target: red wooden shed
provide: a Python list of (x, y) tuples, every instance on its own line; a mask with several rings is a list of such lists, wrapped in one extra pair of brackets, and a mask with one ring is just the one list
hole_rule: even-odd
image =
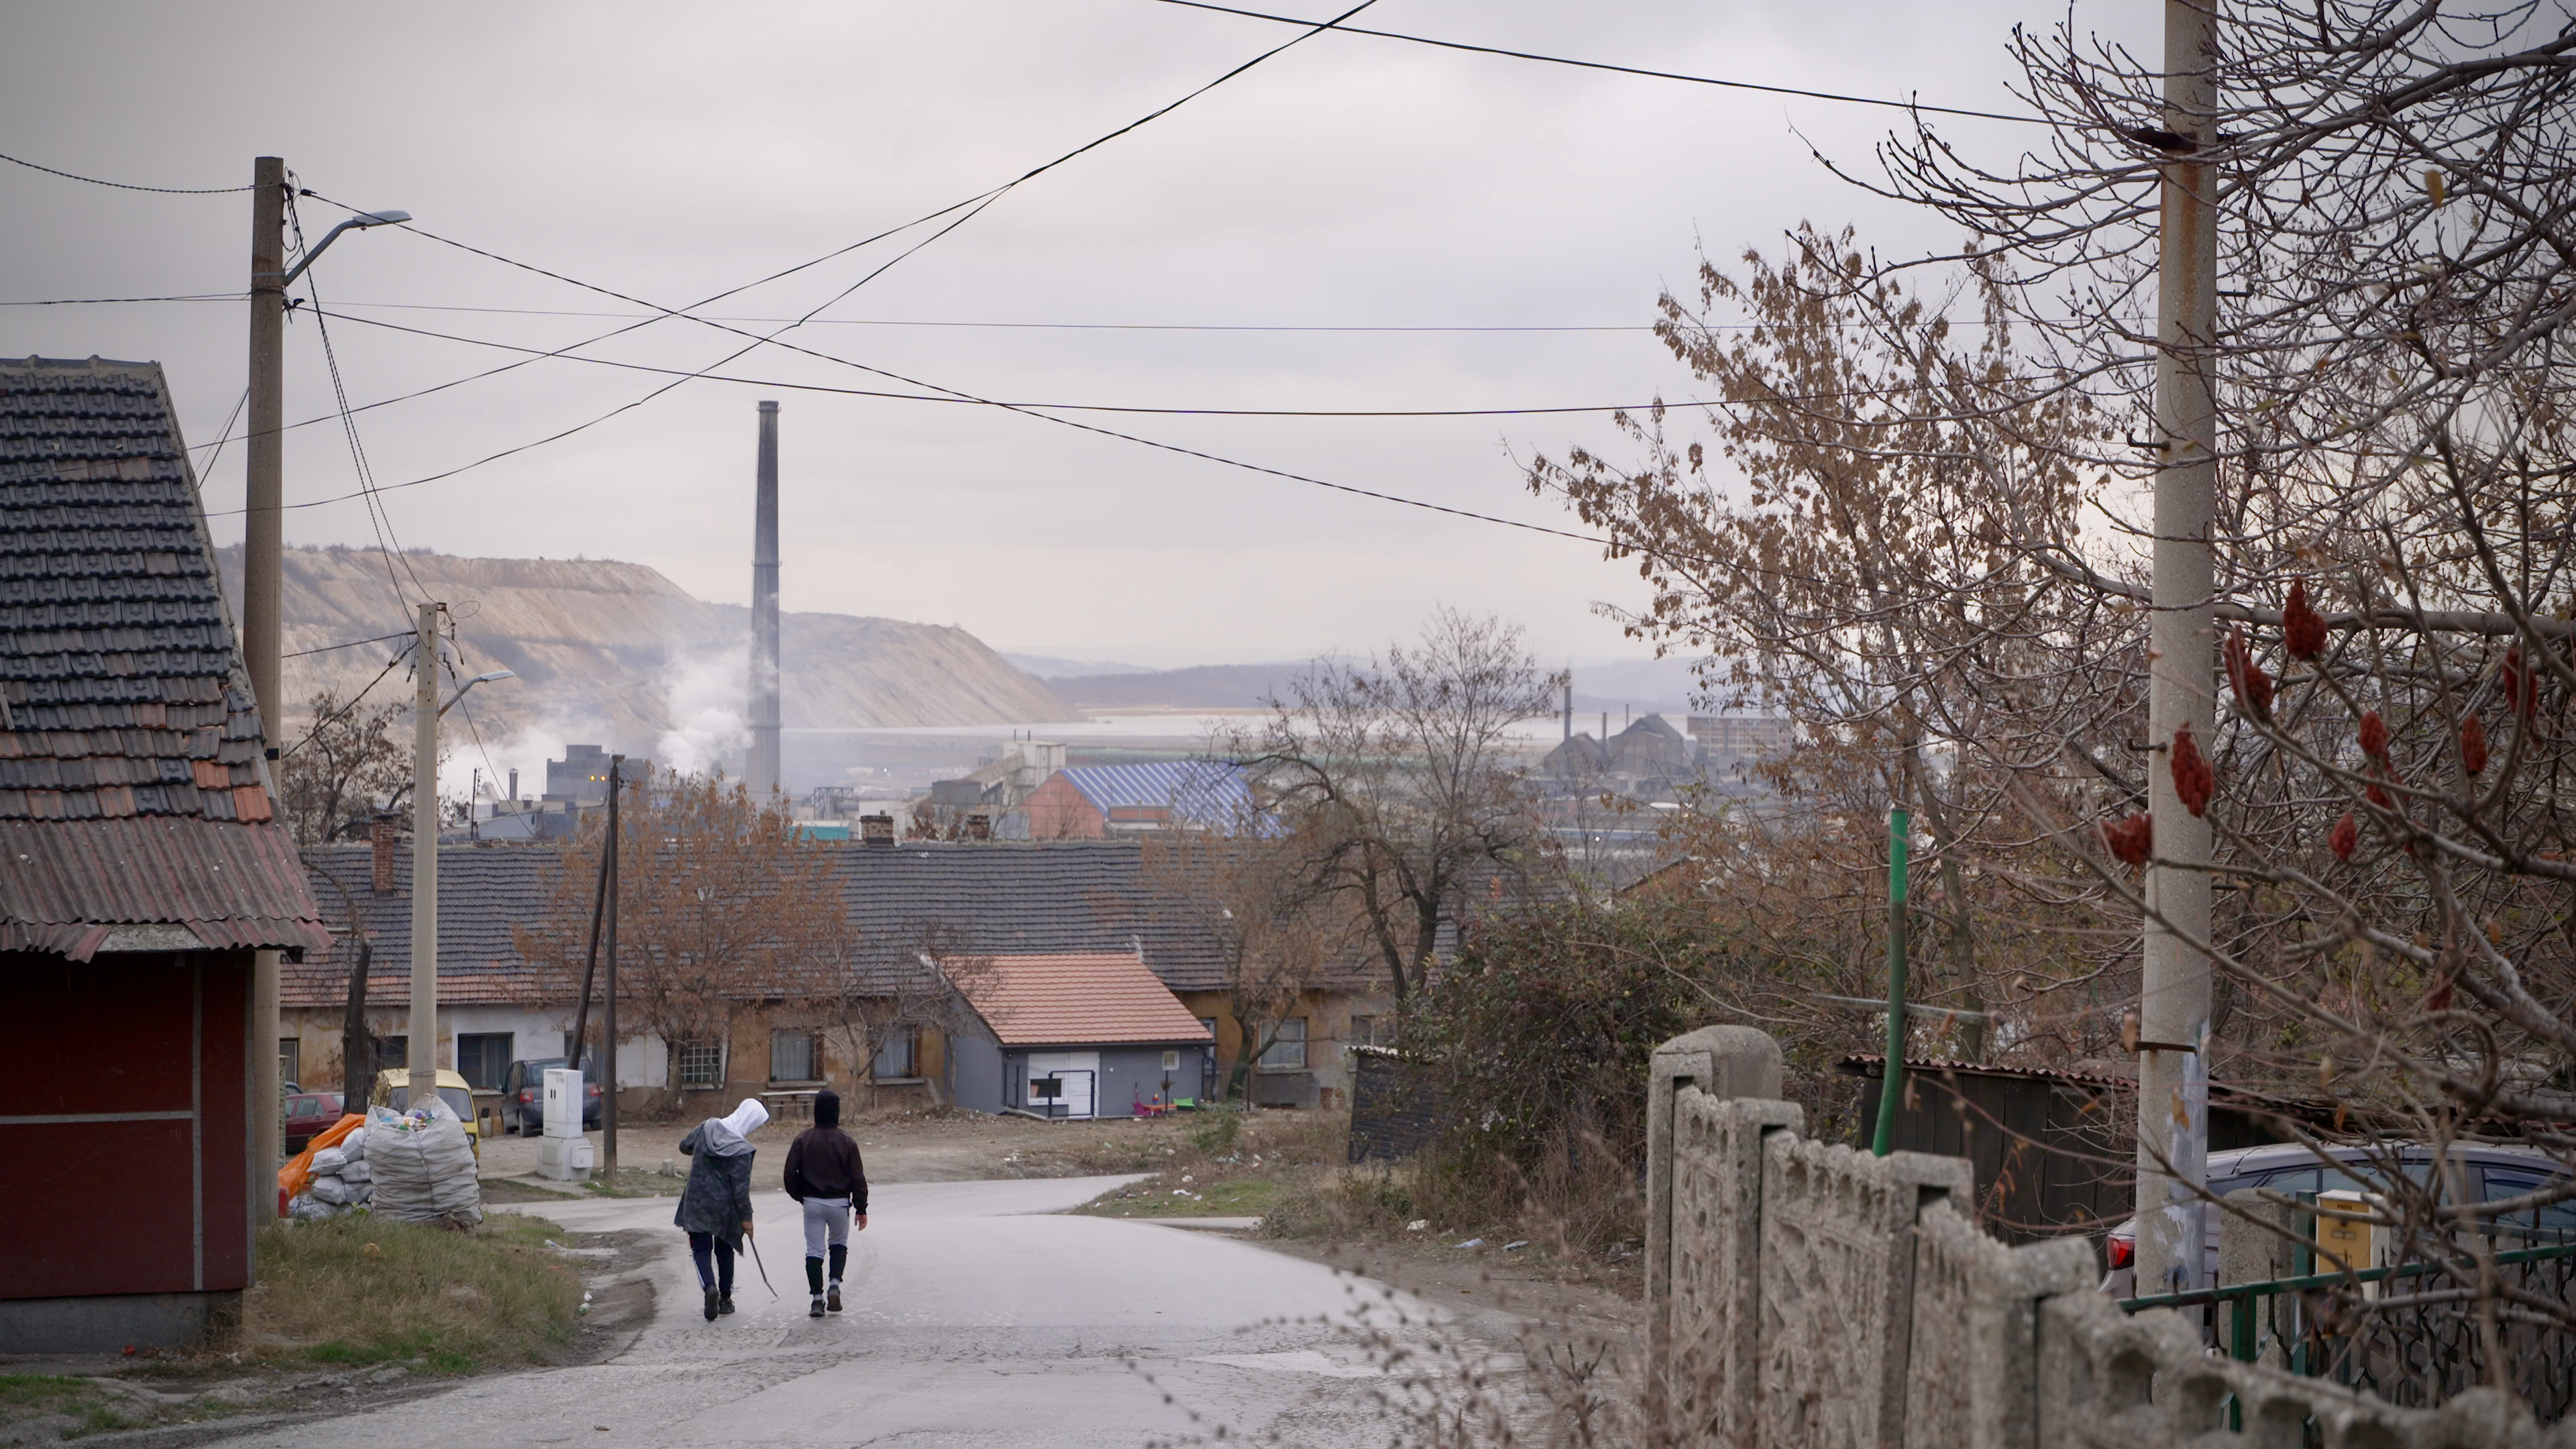
[(0, 1326), (0, 1353), (79, 1352), (186, 1343), (236, 1311), (253, 1272), (253, 1233), (274, 1193), (251, 1153), (250, 1054), (277, 1048), (251, 1039), (253, 952), (327, 946), (290, 834), (272, 817), (261, 725), (219, 586), (194, 480), (158, 364), (33, 358), (0, 362), (0, 1003)]

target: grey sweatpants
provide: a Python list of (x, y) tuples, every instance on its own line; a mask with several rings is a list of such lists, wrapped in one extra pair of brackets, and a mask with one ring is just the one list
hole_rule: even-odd
[(819, 1260), (826, 1258), (827, 1246), (845, 1246), (849, 1237), (851, 1200), (847, 1197), (832, 1199), (808, 1197), (803, 1200), (803, 1221), (807, 1258)]

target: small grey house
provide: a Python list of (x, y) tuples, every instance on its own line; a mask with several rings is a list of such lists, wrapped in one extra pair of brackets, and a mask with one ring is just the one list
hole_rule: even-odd
[(958, 1105), (991, 1113), (1013, 1112), (1054, 1120), (1130, 1117), (1179, 1097), (1196, 1098), (1215, 1046), (1213, 1034), (1136, 955), (1112, 952), (978, 957), (946, 964), (975, 1013), (976, 1023), (952, 1039), (952, 1089)]

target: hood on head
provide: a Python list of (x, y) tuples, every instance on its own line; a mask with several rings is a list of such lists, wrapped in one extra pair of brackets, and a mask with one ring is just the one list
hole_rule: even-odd
[(817, 1093), (813, 1105), (813, 1118), (817, 1127), (834, 1128), (840, 1126), (841, 1100), (833, 1090), (825, 1089)]
[(756, 1099), (744, 1099), (733, 1112), (720, 1120), (737, 1135), (747, 1138), (769, 1120), (769, 1113), (765, 1105)]

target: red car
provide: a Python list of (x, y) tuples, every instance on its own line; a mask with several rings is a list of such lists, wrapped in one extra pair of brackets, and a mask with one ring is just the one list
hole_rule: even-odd
[(293, 1093), (286, 1098), (285, 1146), (288, 1153), (300, 1153), (315, 1136), (337, 1123), (344, 1114), (342, 1094), (328, 1092)]

